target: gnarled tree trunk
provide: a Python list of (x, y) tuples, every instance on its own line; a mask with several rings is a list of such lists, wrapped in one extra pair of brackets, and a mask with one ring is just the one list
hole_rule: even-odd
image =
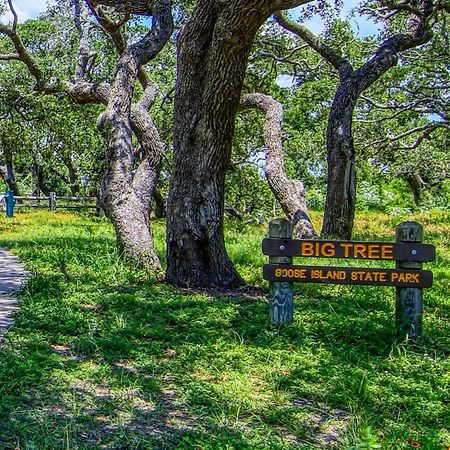
[(301, 181), (289, 179), (285, 171), (284, 156), (282, 141), (282, 132), (283, 108), (281, 104), (268, 95), (257, 93), (243, 95), (240, 108), (244, 110), (250, 108), (258, 108), (265, 112), (266, 120), (264, 129), (265, 151), (265, 174), (270, 188), (282, 208), (284, 213), (293, 225), (294, 230), (293, 234), (295, 238), (303, 239), (310, 238), (317, 235), (310, 219), (306, 202), (304, 185)]
[(226, 253), (223, 233), (224, 187), (225, 174), (229, 165), (235, 117), (239, 103), (242, 85), (250, 49), (255, 33), (273, 11), (297, 5), (304, 2), (280, 1), (235, 0), (228, 2), (220, 2), (213, 0), (199, 0), (189, 20), (179, 36), (177, 75), (174, 111), (174, 157), (172, 179), (168, 200), (167, 251), (167, 267), (166, 280), (175, 285), (205, 287), (235, 287), (243, 283)]
[(384, 73), (397, 64), (399, 53), (427, 42), (432, 36), (430, 21), (438, 4), (432, 0), (412, 0), (399, 5), (389, 5), (385, 7), (388, 12), (391, 7), (393, 15), (402, 10), (410, 15), (405, 32), (391, 36), (384, 41), (369, 60), (356, 70), (352, 66), (340, 53), (329, 47), (304, 26), (289, 20), (281, 14), (276, 14), (276, 19), (280, 25), (298, 36), (320, 55), (338, 71), (340, 81), (335, 93), (329, 116), (327, 131), (327, 161), (328, 165), (327, 192), (323, 225), (321, 235), (329, 237), (336, 237), (342, 239), (350, 239), (353, 227), (356, 199), (356, 181), (355, 154), (352, 131), (353, 113), (357, 101), (362, 92), (375, 83)]
[[(146, 266), (158, 272), (161, 268), (159, 260), (154, 250), (149, 225), (149, 210), (163, 152), (163, 146), (148, 112), (152, 97), (148, 79), (142, 67), (158, 54), (170, 37), (173, 27), (170, 0), (139, 1), (131, 0), (119, 1), (73, 0), (75, 24), (80, 34), (80, 44), (74, 82), (60, 83), (66, 86), (71, 96), (79, 103), (106, 103), (108, 108), (99, 121), (108, 132), (108, 144), (105, 167), (99, 202), (114, 225), (119, 245), (125, 254)], [(110, 36), (120, 55), (112, 85), (87, 83), (96, 56), (95, 51), (91, 51), (90, 38), (93, 27), (90, 22), (86, 5), (90, 8), (95, 17)], [(16, 53), (2, 55), (4, 60), (21, 60), (36, 80), (36, 91), (52, 94), (59, 91), (60, 84), (48, 81), (45, 72), (23, 43), (17, 30), (18, 18), (12, 3), (8, 1), (9, 9), (13, 16), (13, 23), (9, 27), (0, 23), (0, 34), (7, 36), (14, 46)], [(140, 40), (128, 47), (120, 29), (135, 13), (153, 17), (151, 30)], [(146, 94), (136, 106), (131, 104), (137, 78), (143, 85)], [(139, 151), (135, 152), (132, 146), (132, 132), (136, 135), (140, 145)], [(103, 6), (116, 8), (111, 19)]]
[(13, 191), (15, 196), (20, 196), (20, 191), (16, 179), (14, 171), (14, 167), (12, 161), (13, 160), (7, 160), (4, 165), (0, 165), (0, 175), (3, 179), (7, 185), (9, 190)]
[[(114, 225), (119, 247), (129, 257), (157, 271), (161, 270), (160, 262), (154, 249), (149, 217), (150, 206), (159, 176), (161, 164), (164, 152), (164, 145), (154, 124), (148, 112), (148, 108), (156, 93), (153, 85), (149, 85), (142, 99), (131, 107), (128, 126), (118, 131), (120, 137), (111, 142), (112, 136), (109, 142), (100, 193), (99, 205)], [(101, 103), (108, 104), (111, 97), (111, 87), (105, 83), (99, 85), (83, 82), (79, 82), (69, 86), (70, 96), (79, 103)], [(105, 112), (100, 118), (100, 126), (109, 128), (109, 133), (113, 128)], [(131, 143), (131, 131), (136, 136), (140, 145), (137, 150), (133, 149)], [(137, 169), (133, 169), (137, 163)]]
[(352, 234), (356, 201), (356, 178), (355, 155), (352, 130), (353, 112), (359, 93), (355, 88), (355, 82), (350, 78), (338, 86), (329, 116), (327, 128), (327, 163), (328, 167), (327, 178), (327, 191), (322, 231), (322, 236), (337, 237), (341, 239), (350, 239)]
[[(101, 205), (106, 215), (113, 223), (120, 248), (129, 258), (157, 271), (161, 270), (159, 259), (155, 251), (150, 226), (150, 207), (159, 175), (164, 149), (155, 126), (150, 117), (143, 106), (139, 104), (133, 107), (131, 111), (131, 121), (129, 126), (120, 125), (120, 120), (118, 116), (112, 116), (117, 122), (113, 122), (111, 135), (108, 146), (108, 155), (100, 192)], [(140, 149), (144, 156), (133, 175), (133, 166), (136, 153), (131, 144), (131, 134), (133, 129), (141, 145)]]
[[(124, 50), (119, 60), (115, 77), (108, 96), (108, 105), (100, 123), (108, 129), (109, 139), (103, 177), (99, 195), (101, 205), (106, 215), (113, 222), (120, 249), (133, 260), (156, 271), (161, 271), (161, 266), (153, 245), (149, 217), (150, 205), (158, 178), (163, 154), (163, 147), (156, 128), (147, 112), (155, 94), (153, 86), (148, 85), (142, 101), (132, 107), (132, 98), (136, 81), (142, 73), (141, 69), (144, 64), (156, 56), (170, 37), (173, 25), (170, 0), (161, 0), (147, 4), (148, 14), (153, 16), (152, 29), (143, 39)], [(136, 154), (132, 144), (133, 131), (137, 137), (143, 157), (134, 174)], [(136, 6), (130, 3), (130, 8)]]
[(414, 204), (418, 207), (420, 203), (422, 198), (422, 192), (426, 185), (426, 184), (422, 178), (419, 174), (413, 174), (409, 173), (402, 176), (408, 184), (412, 192), (413, 196)]

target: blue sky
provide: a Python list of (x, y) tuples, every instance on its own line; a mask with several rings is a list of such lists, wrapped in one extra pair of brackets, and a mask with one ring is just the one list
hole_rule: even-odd
[[(343, 0), (343, 8), (340, 15), (343, 18), (349, 18), (355, 32), (361, 37), (363, 37), (377, 34), (379, 30), (378, 26), (365, 17), (361, 17), (356, 14), (355, 17), (351, 17), (351, 10), (356, 7), (359, 1), (355, 0)], [(319, 34), (325, 30), (325, 24), (322, 18), (317, 15), (310, 20), (303, 22), (313, 33)], [(298, 18), (302, 8), (300, 7), (292, 10), (290, 12), (293, 18)]]
[[(37, 16), (41, 12), (45, 9), (48, 0), (13, 0), (13, 3), (16, 10), (21, 21)], [(364, 18), (359, 17), (351, 18), (351, 21), (353, 27), (359, 36), (364, 36), (376, 34), (377, 30), (377, 26)], [(324, 30), (325, 26), (322, 19), (317, 16), (305, 23), (312, 31), (318, 34)], [(344, 7), (341, 16), (345, 17), (349, 14), (351, 9), (360, 1), (354, 0), (343, 0)], [(298, 12), (301, 8), (298, 8), (291, 11), (293, 17), (298, 17)]]

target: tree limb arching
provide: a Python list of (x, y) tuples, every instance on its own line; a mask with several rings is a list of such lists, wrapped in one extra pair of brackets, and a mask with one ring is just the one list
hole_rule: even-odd
[(306, 27), (298, 23), (288, 19), (284, 13), (279, 12), (273, 15), (277, 23), (285, 29), (298, 36), (315, 51), (319, 54), (338, 71), (347, 68), (351, 68), (350, 63), (332, 48), (328, 46), (317, 36)]
[(241, 101), (240, 110), (244, 110), (256, 108), (265, 113), (264, 137), (265, 145), (265, 174), (270, 188), (282, 208), (284, 213), (294, 226), (294, 237), (302, 239), (310, 238), (317, 235), (309, 217), (307, 204), (305, 198), (305, 189), (302, 181), (289, 179), (285, 171), (284, 156), (282, 141), (282, 132), (283, 108), (281, 104), (270, 96), (259, 93), (245, 94)]
[[(117, 53), (121, 56), (125, 51), (127, 47), (127, 42), (121, 30), (122, 26), (130, 17), (130, 12), (124, 12), (122, 19), (118, 22), (114, 21), (108, 14), (104, 7), (90, 0), (86, 0), (86, 3), (102, 28), (107, 36), (108, 35), (112, 41), (116, 49)], [(143, 66), (139, 67), (138, 78), (144, 90), (151, 81)], [(113, 2), (117, 4), (115, 8), (116, 12), (120, 2)]]
[(150, 16), (153, 15), (153, 8), (156, 1), (140, 0), (90, 0), (90, 2), (94, 7), (99, 6), (104, 6), (114, 8), (117, 12), (129, 14), (146, 15)]
[(10, 0), (9, 5), (11, 13), (13, 14), (14, 20), (13, 24), (9, 26), (0, 23), (0, 33), (8, 37), (11, 41), (17, 53), (15, 54), (3, 55), (2, 60), (19, 60), (23, 62), (36, 80), (36, 90), (42, 90), (44, 86), (44, 77), (41, 69), (36, 61), (27, 50), (20, 36), (17, 32), (17, 15)]

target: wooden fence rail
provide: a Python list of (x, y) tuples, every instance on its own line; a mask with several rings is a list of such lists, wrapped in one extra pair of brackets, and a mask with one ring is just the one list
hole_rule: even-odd
[[(49, 196), (14, 196), (13, 191), (8, 191), (1, 198), (2, 203), (8, 217), (12, 217), (14, 214), (14, 208), (47, 208), (54, 212), (57, 209), (99, 209), (97, 204), (89, 204), (86, 202), (96, 202), (96, 197), (83, 197), (61, 196), (57, 196), (55, 192), (51, 192)], [(62, 204), (57, 202), (77, 202), (81, 204)]]

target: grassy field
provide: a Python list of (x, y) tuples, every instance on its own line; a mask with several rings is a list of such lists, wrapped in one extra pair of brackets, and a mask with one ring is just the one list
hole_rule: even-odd
[[(6, 247), (24, 260), (33, 276), (20, 298), (21, 308), (14, 327), (7, 333), (0, 350), (0, 449), (295, 449), (341, 448), (346, 449), (450, 449), (450, 325), (450, 214), (444, 212), (410, 217), (366, 213), (358, 217), (354, 239), (367, 240), (393, 240), (394, 227), (403, 220), (417, 219), (424, 225), (426, 241), (437, 245), (437, 262), (426, 266), (434, 271), (434, 287), (425, 291), (424, 340), (416, 346), (396, 342), (393, 317), (395, 289), (351, 286), (296, 285), (295, 323), (285, 327), (274, 327), (268, 322), (267, 285), (262, 279), (261, 268), (265, 260), (259, 249), (266, 227), (228, 225), (227, 244), (230, 255), (251, 288), (223, 294), (182, 290), (154, 282), (145, 271), (125, 266), (116, 256), (113, 232), (107, 220), (60, 213), (41, 212), (0, 219), (0, 246)], [(159, 253), (164, 254), (164, 223), (154, 224)]]

